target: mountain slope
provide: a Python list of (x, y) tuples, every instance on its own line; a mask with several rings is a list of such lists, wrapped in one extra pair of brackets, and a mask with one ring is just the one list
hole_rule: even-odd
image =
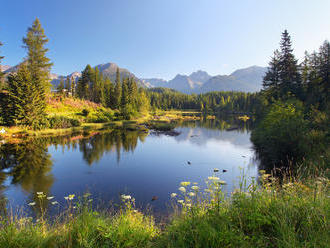
[(212, 91), (234, 91), (255, 92), (260, 90), (262, 86), (262, 81), (263, 77), (267, 70), (267, 67), (251, 66), (251, 67), (240, 69), (235, 71), (229, 75), (225, 75), (211, 76), (206, 72), (200, 70), (189, 75), (190, 76), (182, 75), (178, 74), (173, 80), (167, 81), (160, 79), (144, 79), (144, 81), (148, 82), (154, 87), (165, 87), (173, 89), (181, 92), (190, 94), (193, 93), (199, 94), (200, 93), (204, 93)]
[(211, 91), (238, 91), (251, 92), (255, 92), (260, 90), (262, 86), (262, 80), (268, 68), (264, 67), (252, 66), (247, 68), (236, 70), (232, 74), (228, 75), (221, 75), (210, 78), (200, 89), (200, 93), (203, 93)]
[(116, 77), (116, 72), (118, 67), (121, 79), (126, 78), (134, 78), (139, 86), (148, 88), (151, 86), (148, 83), (136, 77), (133, 73), (128, 70), (124, 68), (120, 68), (117, 64), (113, 63), (105, 63), (107, 64), (102, 64), (95, 66), (95, 68), (97, 67), (104, 76), (110, 78), (110, 79), (114, 84)]
[[(180, 74), (176, 75), (173, 79), (168, 81), (156, 78), (144, 79), (140, 79), (127, 69), (121, 68), (116, 63), (104, 63), (96, 66), (104, 76), (110, 78), (112, 82), (115, 82), (117, 67), (119, 70), (121, 79), (128, 77), (135, 79), (140, 87), (148, 88), (159, 87), (169, 88), (178, 91), (189, 94), (194, 93), (198, 94), (213, 91), (232, 91), (255, 92), (260, 90), (262, 86), (262, 80), (267, 70), (267, 67), (253, 66), (237, 70), (229, 75), (224, 75), (210, 76), (206, 71), (199, 70), (190, 74), (189, 76)], [(52, 85), (56, 88), (62, 78), (64, 80), (68, 77), (55, 74), (51, 74)], [(12, 67), (2, 65), (1, 68), (7, 74), (17, 71), (18, 65)], [(81, 72), (74, 72), (67, 76), (75, 79), (76, 82), (81, 75)]]

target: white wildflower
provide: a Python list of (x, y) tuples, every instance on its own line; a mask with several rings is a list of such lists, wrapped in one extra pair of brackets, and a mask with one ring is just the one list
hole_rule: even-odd
[(198, 190), (200, 188), (197, 186), (192, 186), (191, 188), (194, 190)]
[(179, 190), (184, 193), (186, 192), (186, 191), (185, 187), (179, 187)]
[(221, 178), (217, 177), (212, 176), (207, 178), (209, 179), (207, 180), (211, 180), (216, 181), (220, 179)]

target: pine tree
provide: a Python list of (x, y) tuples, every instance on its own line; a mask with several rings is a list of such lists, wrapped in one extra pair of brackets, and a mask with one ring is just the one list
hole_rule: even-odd
[(38, 88), (42, 91), (42, 90), (46, 93), (50, 91), (51, 86), (49, 76), (50, 69), (53, 64), (51, 63), (49, 58), (46, 57), (46, 53), (48, 52), (48, 49), (44, 47), (48, 42), (48, 40), (45, 34), (40, 22), (38, 18), (32, 23), (32, 27), (28, 28), (27, 34), (25, 38), (23, 38), (24, 47), (28, 49), (27, 64), (28, 68)]
[(113, 98), (113, 105), (114, 109), (119, 109), (119, 108), (121, 104), (121, 98), (122, 90), (121, 88), (120, 75), (118, 67), (116, 73), (116, 78), (114, 91)]
[(105, 106), (108, 107), (113, 108), (112, 103), (113, 86), (113, 85), (109, 78), (106, 78), (104, 84), (104, 90)]
[(275, 50), (274, 55), (269, 63), (268, 72), (267, 70), (266, 74), (263, 79), (263, 89), (269, 99), (271, 98), (278, 99), (279, 95), (279, 83), (280, 77), (279, 72), (280, 68), (279, 67), (280, 59), (280, 55), (278, 50)]
[(326, 40), (320, 48), (319, 51), (319, 61), (320, 61), (318, 69), (319, 73), (320, 83), (320, 90), (321, 94), (320, 99), (321, 97), (320, 108), (325, 110), (328, 106), (329, 108), (330, 101), (329, 97), (330, 93), (330, 45), (329, 41)]
[(131, 78), (129, 81), (128, 87), (129, 95), (129, 103), (132, 104), (132, 105), (135, 110), (137, 106), (136, 107), (136, 102), (138, 95), (137, 97), (138, 93), (138, 88), (136, 82), (134, 78)]
[(46, 93), (50, 91), (49, 71), (52, 64), (46, 56), (48, 50), (44, 46), (48, 41), (47, 37), (45, 36), (44, 31), (38, 19), (36, 19), (30, 28), (29, 27), (25, 38), (23, 38), (24, 47), (28, 49), (28, 54), (26, 60), (21, 64), (17, 74), (10, 76), (8, 83), (9, 104), (8, 105), (8, 115), (7, 123), (12, 124), (27, 125), (35, 129), (43, 128), (46, 116)]
[(290, 35), (288, 33), (286, 29), (282, 34), (282, 38), (280, 44), (281, 52), (280, 50), (279, 71), (280, 82), (279, 84), (282, 98), (288, 96), (286, 95), (292, 94), (301, 99), (302, 94), (302, 90), (301, 79), (298, 69), (297, 61), (294, 56), (291, 41)]
[(91, 100), (91, 96), (90, 87), (91, 86), (94, 75), (94, 71), (92, 67), (89, 65), (87, 65), (82, 73), (82, 75), (77, 84), (77, 96), (82, 99), (86, 99)]
[(121, 103), (121, 109), (125, 109), (125, 108), (129, 103), (129, 97), (128, 80), (130, 79), (126, 78), (124, 80), (123, 78), (122, 86)]
[(9, 125), (25, 125), (31, 127), (35, 129), (40, 128), (40, 116), (44, 115), (44, 106), (39, 104), (40, 100), (43, 96), (39, 94), (38, 85), (35, 81), (35, 79), (26, 63), (22, 63), (19, 68), (16, 74), (11, 74), (8, 79), (8, 89), (9, 95), (8, 106), (6, 116), (8, 126)]

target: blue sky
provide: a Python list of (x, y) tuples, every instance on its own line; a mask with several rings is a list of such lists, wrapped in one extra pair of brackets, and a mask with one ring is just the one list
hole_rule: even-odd
[(49, 51), (48, 55), (54, 64), (52, 72), (65, 75), (77, 70), (81, 71), (88, 63), (93, 66), (110, 61), (128, 69), (140, 77), (158, 77), (168, 79), (174, 77), (177, 73), (188, 74), (199, 69), (205, 70), (212, 75), (227, 74), (237, 69), (254, 65), (266, 66), (274, 50), (278, 48), (281, 32), (286, 28), (291, 35), (295, 52), (298, 58), (302, 58), (305, 50), (311, 51), (317, 49), (325, 39), (330, 39), (330, 0), (324, 0), (273, 0), (236, 0), (232, 1), (210, 0), (75, 0), (0, 0), (1, 11), (0, 18), (0, 41), (5, 45), (0, 49), (5, 58), (2, 64), (14, 65), (20, 62), (27, 52), (22, 48), (22, 38), (35, 18), (39, 18), (50, 41), (48, 45)]

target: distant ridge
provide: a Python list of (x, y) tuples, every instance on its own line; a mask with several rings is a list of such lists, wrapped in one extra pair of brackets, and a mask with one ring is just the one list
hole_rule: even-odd
[[(199, 70), (188, 75), (177, 74), (172, 80), (167, 81), (163, 79), (155, 78), (139, 78), (127, 69), (119, 67), (116, 63), (106, 63), (97, 65), (93, 68), (98, 68), (101, 73), (106, 77), (110, 78), (111, 82), (115, 82), (117, 67), (119, 70), (121, 78), (131, 77), (135, 79), (140, 87), (149, 88), (155, 88), (159, 87), (168, 88), (184, 93), (190, 94), (194, 93), (197, 94), (215, 91), (231, 91), (254, 92), (259, 91), (262, 87), (262, 80), (267, 70), (267, 67), (253, 66), (236, 70), (229, 75), (224, 75), (210, 76), (206, 71)], [(65, 80), (67, 76), (64, 76), (55, 74), (51, 74), (52, 85), (56, 88), (62, 78)], [(1, 65), (1, 69), (7, 74), (17, 71), (18, 65), (12, 67), (7, 65)], [(77, 81), (81, 76), (81, 72), (74, 72), (68, 75), (71, 78)]]
[(233, 91), (254, 92), (259, 91), (262, 87), (262, 80), (267, 70), (267, 67), (253, 66), (245, 68), (234, 71), (231, 75), (223, 75), (211, 76), (206, 72), (201, 70), (194, 72), (188, 76), (179, 74), (173, 79), (169, 81), (167, 81), (160, 79), (143, 79), (145, 82), (149, 82), (153, 87), (165, 87), (173, 89), (181, 92), (190, 94), (193, 93), (199, 94), (214, 91)]

